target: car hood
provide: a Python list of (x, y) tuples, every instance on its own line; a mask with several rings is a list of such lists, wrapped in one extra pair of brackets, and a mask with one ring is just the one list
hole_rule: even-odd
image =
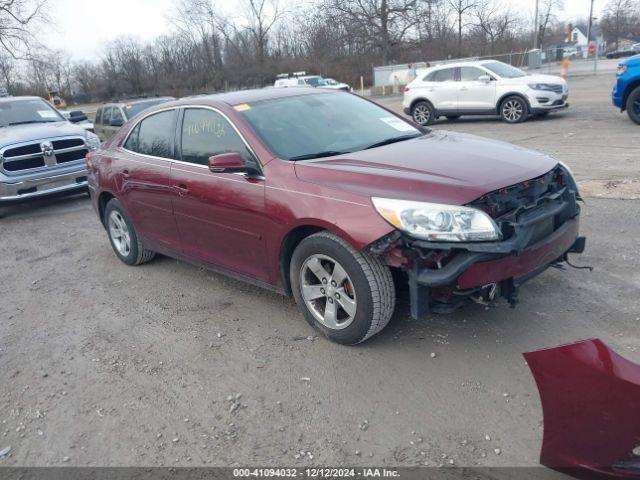
[(520, 77), (516, 79), (510, 79), (513, 80), (518, 80), (519, 82), (524, 84), (539, 83), (562, 84), (566, 84), (566, 81), (559, 76), (542, 74), (532, 74), (524, 77)]
[(433, 131), (425, 136), (381, 147), (323, 159), (296, 161), (295, 168), (298, 178), (304, 181), (361, 195), (461, 205), (469, 203), (487, 193), (540, 176), (552, 169), (558, 162), (547, 155), (502, 142), (466, 134), (443, 131)]
[(640, 54), (631, 57), (619, 63), (622, 65), (625, 65), (630, 67), (633, 66), (639, 66), (640, 64)]
[(58, 122), (35, 124), (30, 124), (0, 127), (0, 146), (5, 146), (18, 143), (42, 140), (55, 137), (74, 135), (85, 137), (85, 132), (84, 128), (65, 121)]

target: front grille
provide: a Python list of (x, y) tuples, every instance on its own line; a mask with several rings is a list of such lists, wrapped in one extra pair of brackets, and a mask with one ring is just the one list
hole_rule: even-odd
[(88, 152), (83, 138), (79, 137), (65, 137), (53, 139), (37, 141), (14, 146), (10, 146), (0, 151), (0, 168), (8, 173), (18, 173), (23, 171), (55, 166), (61, 164), (81, 160), (85, 157)]
[(580, 211), (577, 202), (578, 193), (574, 180), (562, 166), (558, 165), (551, 171), (539, 177), (508, 187), (486, 194), (469, 205), (484, 211), (496, 220), (502, 231), (504, 240), (511, 238), (519, 227), (521, 220), (537, 210), (544, 209), (546, 205), (557, 205), (561, 207), (556, 214), (551, 217), (545, 218), (532, 225), (533, 229), (529, 244), (547, 236), (561, 226), (570, 218), (574, 217)]
[(496, 219), (525, 206), (535, 205), (541, 198), (556, 193), (566, 185), (564, 177), (564, 172), (560, 166), (558, 166), (542, 176), (486, 194), (471, 204), (474, 207), (479, 208), (489, 214), (492, 218)]
[(10, 161), (6, 161), (3, 165), (5, 171), (13, 172), (31, 169), (44, 167), (45, 165), (44, 156), (33, 156), (25, 159), (21, 159)]
[(75, 147), (84, 146), (84, 140), (80, 138), (73, 138), (71, 139), (54, 140), (51, 142), (54, 150), (66, 149)]

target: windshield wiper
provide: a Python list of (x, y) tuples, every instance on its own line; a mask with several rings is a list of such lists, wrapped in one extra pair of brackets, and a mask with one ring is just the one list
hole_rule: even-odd
[(291, 157), (288, 159), (292, 161), (311, 159), (327, 157), (331, 156), (340, 155), (349, 152), (345, 151), (323, 151), (318, 153), (307, 154)]
[(8, 126), (21, 125), (25, 124), (44, 123), (52, 123), (51, 121), (39, 120), (29, 120), (27, 121), (11, 122), (5, 125)]
[(372, 144), (364, 148), (363, 150), (375, 148), (410, 139), (415, 138), (422, 136), (422, 134), (410, 134), (412, 135), (407, 135), (389, 138), (385, 140)]

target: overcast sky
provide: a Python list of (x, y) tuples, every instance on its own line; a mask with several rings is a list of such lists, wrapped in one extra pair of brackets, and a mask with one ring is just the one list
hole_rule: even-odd
[[(66, 50), (73, 56), (74, 60), (95, 59), (100, 53), (104, 44), (119, 35), (133, 35), (145, 40), (149, 40), (172, 29), (166, 17), (172, 10), (173, 0), (51, 0), (50, 15), (55, 25), (43, 39), (49, 47)], [(571, 20), (588, 17), (590, 0), (565, 0), (565, 9), (560, 15), (563, 20)], [(506, 4), (511, 4), (512, 8), (520, 10), (533, 19), (535, 0), (502, 0)], [(607, 0), (595, 0), (595, 17), (599, 14)], [(228, 9), (234, 4), (233, 0), (218, 0), (217, 4), (224, 3)]]

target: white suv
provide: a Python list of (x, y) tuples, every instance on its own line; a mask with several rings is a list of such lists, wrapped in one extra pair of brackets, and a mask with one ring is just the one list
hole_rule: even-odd
[(439, 117), (444, 116), (452, 120), (464, 115), (500, 115), (505, 122), (516, 123), (525, 121), (529, 115), (544, 116), (552, 111), (567, 108), (568, 88), (566, 81), (558, 76), (544, 75), (529, 75), (523, 71), (507, 64), (493, 60), (487, 60), (439, 65), (422, 72), (405, 88), (403, 104), (404, 112), (420, 125), (429, 125)]

